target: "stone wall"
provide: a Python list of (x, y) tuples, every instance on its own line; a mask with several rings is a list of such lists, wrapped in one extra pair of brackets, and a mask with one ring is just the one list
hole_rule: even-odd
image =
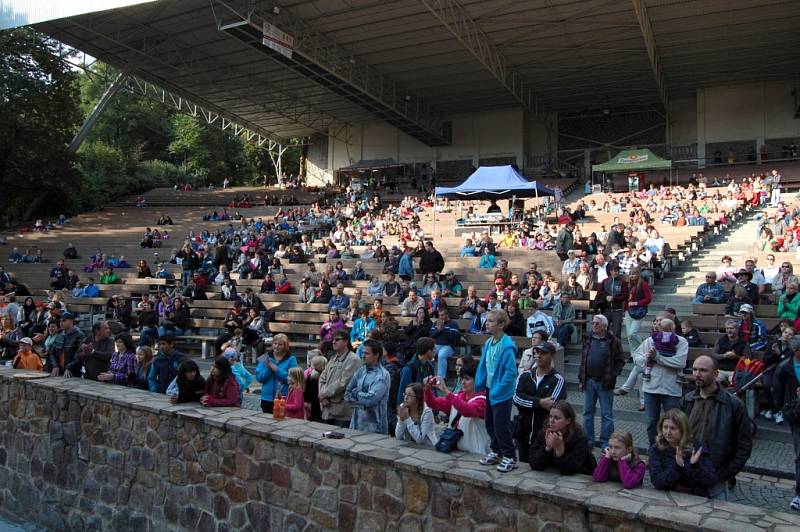
[(376, 435), (345, 431), (349, 436), (341, 441), (321, 438), (325, 426), (294, 420), (275, 421), (269, 416), (239, 409), (205, 409), (196, 405), (170, 405), (164, 398), (136, 390), (75, 379), (15, 380), (13, 370), (0, 367), (0, 504), (3, 510), (52, 530), (196, 530), (203, 532), (238, 530), (276, 530), (307, 531), (333, 529), (350, 531), (585, 530), (730, 530), (735, 519), (737, 529), (798, 527), (800, 517), (732, 504), (710, 503), (704, 499), (643, 489), (625, 491), (614, 485), (593, 483), (587, 476), (561, 478), (551, 473), (532, 473), (525, 464), (516, 472), (504, 475), (478, 465), (478, 456), (461, 453), (446, 455)]

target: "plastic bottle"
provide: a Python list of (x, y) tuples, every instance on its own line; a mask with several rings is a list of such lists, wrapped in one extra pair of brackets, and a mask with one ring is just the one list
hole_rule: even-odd
[(280, 394), (275, 397), (273, 412), (273, 418), (280, 420), (285, 418), (285, 399)]

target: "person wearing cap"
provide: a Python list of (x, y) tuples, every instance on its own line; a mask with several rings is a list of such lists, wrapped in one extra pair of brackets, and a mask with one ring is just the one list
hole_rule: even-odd
[(734, 319), (728, 319), (725, 324), (725, 334), (719, 337), (714, 345), (711, 356), (715, 360), (718, 371), (719, 382), (731, 381), (735, 368), (740, 358), (750, 356), (750, 349), (748, 343), (743, 339), (739, 322)]
[(74, 359), (81, 345), (85, 343), (85, 335), (80, 328), (75, 327), (73, 314), (66, 311), (60, 314), (60, 331), (54, 341), (52, 350), (48, 359), (48, 369), (53, 376), (58, 376), (63, 373), (65, 377), (69, 377), (73, 376), (67, 367)]
[(575, 227), (574, 223), (570, 221), (559, 231), (556, 237), (555, 250), (560, 259), (563, 261), (568, 259), (568, 251), (574, 248), (574, 239), (573, 232)]
[(442, 297), (460, 297), (464, 288), (461, 283), (457, 278), (453, 270), (448, 270), (445, 280), (440, 283), (442, 290)]
[(745, 290), (752, 304), (758, 304), (760, 297), (758, 285), (752, 282), (753, 274), (752, 272), (742, 267), (736, 274), (736, 284), (733, 286), (742, 286)]
[(763, 321), (757, 319), (752, 305), (744, 304), (740, 306), (738, 314), (741, 318), (740, 327), (741, 335), (743, 340), (748, 343), (751, 351), (761, 351), (766, 345), (768, 338), (767, 334), (767, 329)]
[(19, 349), (17, 355), (13, 358), (12, 366), (16, 369), (24, 369), (38, 371), (43, 371), (43, 365), (39, 356), (32, 350), (33, 340), (28, 337), (24, 337), (19, 340)]
[(519, 375), (513, 400), (519, 412), (516, 420), (514, 429), (520, 461), (529, 462), (529, 450), (535, 436), (541, 429), (549, 414), (550, 409), (556, 401), (566, 399), (567, 395), (565, 378), (553, 368), (553, 362), (556, 352), (556, 346), (549, 342), (544, 342), (533, 347), (535, 366)]

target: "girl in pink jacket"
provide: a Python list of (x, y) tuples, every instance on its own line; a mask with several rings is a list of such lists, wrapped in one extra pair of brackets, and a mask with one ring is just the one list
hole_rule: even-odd
[(594, 480), (599, 482), (614, 481), (620, 481), (624, 489), (632, 489), (642, 484), (643, 479), (646, 469), (646, 464), (639, 458), (634, 446), (632, 434), (625, 432), (617, 431), (610, 436), (608, 446), (604, 451), (593, 473)]

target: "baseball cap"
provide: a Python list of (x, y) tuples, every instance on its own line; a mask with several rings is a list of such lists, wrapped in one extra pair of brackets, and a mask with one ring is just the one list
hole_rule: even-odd
[(548, 342), (544, 342), (544, 343), (538, 345), (534, 347), (534, 351), (542, 351), (547, 352), (553, 354), (557, 351), (555, 347), (552, 343)]
[(23, 343), (28, 345), (31, 346), (33, 345), (33, 342), (31, 338), (29, 337), (24, 337), (20, 339), (19, 342), (21, 344)]
[(66, 311), (61, 314), (61, 318), (62, 320), (67, 319), (74, 319), (74, 315), (70, 312)]
[(745, 312), (752, 313), (754, 312), (752, 305), (748, 304), (742, 304), (740, 307), (738, 312), (741, 313)]

